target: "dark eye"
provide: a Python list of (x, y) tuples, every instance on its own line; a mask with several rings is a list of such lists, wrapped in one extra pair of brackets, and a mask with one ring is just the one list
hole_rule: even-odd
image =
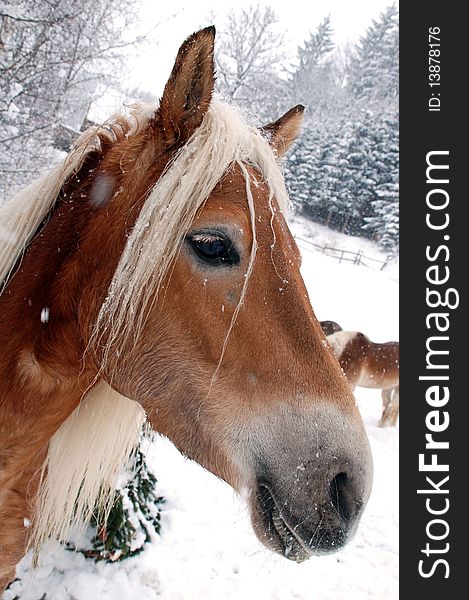
[(231, 266), (239, 264), (240, 258), (232, 243), (225, 234), (218, 232), (200, 232), (187, 235), (187, 239), (192, 249), (198, 258), (206, 263), (216, 266)]

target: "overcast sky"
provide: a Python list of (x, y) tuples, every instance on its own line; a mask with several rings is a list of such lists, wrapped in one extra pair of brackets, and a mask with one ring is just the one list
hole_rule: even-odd
[(148, 0), (142, 0), (141, 17), (143, 28), (147, 30), (157, 23), (161, 23), (156, 30), (157, 45), (145, 52), (145, 56), (140, 56), (129, 74), (130, 82), (159, 96), (170, 71), (179, 46), (186, 37), (199, 28), (214, 23), (221, 31), (227, 12), (251, 5), (269, 6), (276, 12), (279, 22), (278, 26), (285, 36), (287, 52), (294, 58), (297, 47), (307, 38), (310, 31), (314, 30), (324, 17), (330, 15), (336, 43), (342, 44), (359, 39), (373, 19), (377, 17), (394, 0), (324, 0), (320, 2), (312, 0), (241, 0), (232, 3), (225, 0)]

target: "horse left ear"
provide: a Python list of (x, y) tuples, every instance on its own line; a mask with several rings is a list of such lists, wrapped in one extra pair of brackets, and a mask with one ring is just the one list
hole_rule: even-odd
[(270, 143), (279, 157), (283, 156), (295, 140), (299, 133), (303, 119), (305, 107), (302, 105), (297, 105), (291, 109), (276, 121), (262, 127), (261, 131), (265, 133)]
[(195, 130), (199, 127), (211, 101), (215, 82), (214, 49), (215, 27), (211, 26), (192, 34), (179, 49), (174, 66), (169, 79), (166, 84), (160, 104), (160, 113), (162, 120), (165, 141), (168, 147), (177, 142), (185, 142)]

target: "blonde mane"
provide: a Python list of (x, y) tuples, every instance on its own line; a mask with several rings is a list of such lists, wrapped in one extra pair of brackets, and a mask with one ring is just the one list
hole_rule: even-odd
[(86, 394), (79, 405), (50, 440), (47, 457), (42, 468), (42, 476), (32, 522), (32, 531), (29, 543), (34, 549), (36, 563), (41, 547), (50, 539), (62, 542), (68, 542), (72, 531), (79, 535), (97, 509), (100, 517), (106, 521), (115, 497), (116, 484), (120, 476), (127, 476), (133, 465), (134, 452), (139, 444), (143, 425), (146, 419), (145, 412), (139, 404), (122, 396), (100, 379)]
[[(252, 166), (269, 185), (271, 202), (274, 194), (282, 211), (287, 211), (288, 199), (282, 173), (275, 155), (268, 142), (258, 129), (248, 124), (236, 109), (214, 98), (204, 118), (202, 124), (170, 162), (147, 198), (129, 237), (100, 312), (93, 332), (91, 344), (101, 343), (104, 347), (104, 363), (106, 363), (114, 344), (119, 348), (119, 340), (131, 336), (138, 337), (151, 304), (155, 302), (163, 279), (180, 249), (182, 243), (197, 213), (217, 184), (231, 166), (238, 163), (244, 175), (254, 240), (245, 286), (249, 280), (257, 247), (255, 229), (255, 209), (251, 189), (252, 182), (246, 166)], [(244, 288), (235, 318), (245, 295)]]
[[(150, 116), (149, 107), (143, 103), (133, 105), (129, 116), (115, 114), (102, 125), (90, 127), (79, 136), (69, 154), (53, 168), (33, 182), (0, 207), (0, 295), (5, 289), (17, 261), (21, 258), (45, 217), (57, 202), (62, 187), (80, 170), (88, 156), (95, 151), (101, 152), (103, 141), (115, 143), (120, 137), (134, 135), (147, 123)], [(151, 116), (156, 108), (151, 107)]]
[[(214, 377), (221, 363), (228, 338), (244, 301), (257, 250), (255, 209), (251, 186), (256, 184), (248, 170), (251, 166), (269, 186), (271, 211), (274, 195), (282, 211), (287, 211), (288, 197), (277, 157), (261, 132), (248, 124), (234, 108), (214, 98), (201, 125), (170, 162), (146, 199), (128, 239), (95, 324), (89, 347), (103, 346), (103, 366), (122, 340), (140, 333), (151, 305), (155, 302), (163, 279), (168, 272), (197, 213), (227, 170), (237, 163), (244, 175), (253, 236), (251, 255), (241, 295), (232, 318)], [(51, 439), (36, 506), (31, 542), (37, 553), (47, 538), (68, 541), (71, 530), (87, 522), (98, 501), (104, 514), (110, 509), (118, 473), (131, 463), (132, 455), (140, 439), (140, 432), (145, 416), (141, 406), (119, 394), (99, 378), (84, 397), (80, 405)], [(0, 211), (0, 280), (6, 284), (18, 259), (24, 251), (44, 218), (54, 205), (62, 187), (71, 176), (79, 170), (90, 152), (101, 149), (101, 139), (114, 142), (124, 135), (130, 136), (142, 129), (154, 115), (156, 109), (141, 106), (133, 110), (132, 118), (114, 117), (105, 124), (85, 132), (62, 164), (24, 190)]]

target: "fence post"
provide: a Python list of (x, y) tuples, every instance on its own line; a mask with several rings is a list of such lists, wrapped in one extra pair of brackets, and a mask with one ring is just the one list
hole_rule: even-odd
[(383, 263), (380, 269), (380, 271), (384, 270), (384, 269), (387, 265), (389, 261), (389, 257), (386, 257), (385, 261), (383, 261)]

